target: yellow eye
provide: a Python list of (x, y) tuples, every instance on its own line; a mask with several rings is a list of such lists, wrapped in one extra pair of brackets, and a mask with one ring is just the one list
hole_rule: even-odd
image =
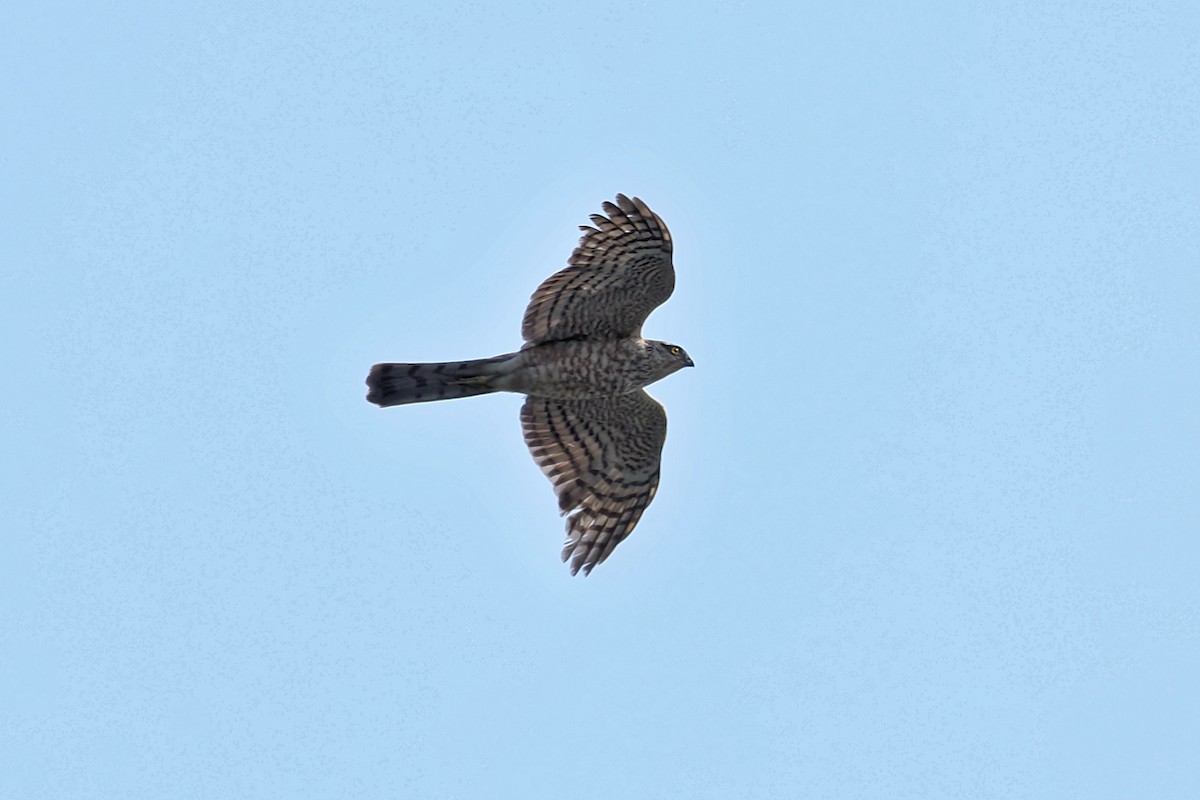
[(672, 346), (670, 349), (670, 353), (673, 355), (680, 355), (681, 351), (680, 347), (676, 346)]

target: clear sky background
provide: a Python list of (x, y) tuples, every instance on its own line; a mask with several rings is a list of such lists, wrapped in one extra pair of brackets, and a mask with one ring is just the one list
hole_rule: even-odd
[[(19, 798), (1197, 798), (1200, 788), (1200, 14), (1195, 3), (829, 4), (200, 3), (12, 4), (0, 29), (2, 479), (0, 796)], [(523, 306), (538, 282), (564, 264), (588, 215), (618, 192), (640, 195), (668, 222), (676, 241), (677, 290), (645, 332), (686, 346), (698, 365), (651, 388), (671, 418), (658, 497), (631, 538), (589, 578), (572, 578), (557, 558), (563, 531), (551, 488), (522, 445), (515, 394), (382, 410), (365, 403), (363, 379), (374, 361), (476, 358), (516, 349)]]

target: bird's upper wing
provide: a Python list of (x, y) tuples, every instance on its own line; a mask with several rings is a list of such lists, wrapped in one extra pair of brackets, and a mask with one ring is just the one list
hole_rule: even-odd
[(649, 313), (669, 298), (675, 283), (670, 233), (661, 218), (639, 199), (617, 194), (616, 204), (605, 202), (602, 207), (607, 216), (591, 215), (593, 226), (579, 226), (584, 233), (569, 260), (569, 266), (546, 279), (533, 294), (524, 316), (522, 328), (523, 339), (530, 344), (590, 336), (628, 336), (637, 334)]
[(575, 575), (582, 567), (585, 575), (612, 553), (616, 546), (628, 536), (655, 495), (658, 486), (661, 452), (666, 434), (666, 415), (662, 405), (641, 390), (629, 394), (596, 400), (553, 400), (531, 396), (523, 404), (521, 415), (524, 437), (533, 457), (554, 486), (562, 514), (570, 514), (566, 523), (567, 537), (561, 556)]

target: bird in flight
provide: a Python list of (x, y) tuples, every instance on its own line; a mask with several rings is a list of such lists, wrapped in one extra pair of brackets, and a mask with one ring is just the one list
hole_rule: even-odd
[(604, 214), (593, 214), (565, 268), (546, 279), (533, 294), (521, 324), (524, 344), (519, 351), (491, 358), (447, 363), (379, 363), (370, 368), (367, 401), (383, 407), (507, 391), (527, 394), (521, 413), (524, 437), (534, 459), (552, 483), (568, 530), (561, 556), (573, 575), (601, 564), (630, 533), (657, 492), (666, 425), (666, 411), (643, 388), (694, 363), (679, 345), (642, 338), (641, 328), (648, 315), (671, 296), (675, 284), (671, 237), (664, 221), (641, 200), (618, 194), (615, 203), (603, 203)]

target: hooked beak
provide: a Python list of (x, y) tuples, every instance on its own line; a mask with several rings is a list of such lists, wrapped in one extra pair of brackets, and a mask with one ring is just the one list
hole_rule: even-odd
[(687, 367), (693, 367), (695, 366), (694, 362), (691, 357), (688, 357), (686, 364)]

